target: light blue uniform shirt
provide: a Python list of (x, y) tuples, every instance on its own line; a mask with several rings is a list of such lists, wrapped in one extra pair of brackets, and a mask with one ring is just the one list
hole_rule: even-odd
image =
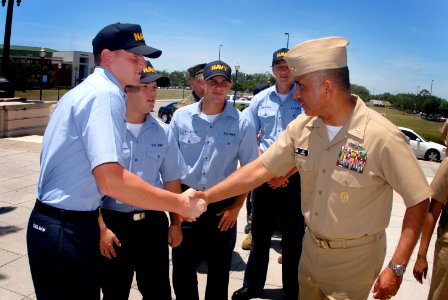
[[(126, 140), (123, 144), (123, 152), (125, 160), (125, 168), (149, 183), (163, 189), (163, 181), (173, 181), (181, 178), (185, 170), (185, 164), (175, 139), (170, 128), (165, 124), (148, 115), (137, 137), (128, 129), (126, 136)], [(106, 196), (101, 206), (103, 208), (124, 212), (140, 211), (141, 209), (123, 203), (115, 199)]]
[(254, 127), (243, 117), (239, 111), (227, 103), (222, 113), (211, 123), (201, 115), (200, 108), (202, 101), (181, 108), (176, 111), (171, 122), (171, 127), (179, 145), (180, 150), (187, 166), (187, 170), (188, 174), (182, 178), (182, 183), (198, 190), (202, 190), (207, 189), (228, 176), (237, 169), (238, 159), (241, 165), (245, 165), (258, 157), (258, 153), (256, 139), (256, 133)]
[(118, 81), (110, 72), (103, 68), (97, 67), (94, 72), (79, 85), (63, 96), (54, 110), (50, 119), (44, 135), (41, 157), (41, 170), (39, 178), (37, 196), (41, 201), (54, 207), (71, 210), (88, 211), (97, 209), (103, 196), (98, 190), (92, 170), (99, 165), (110, 162), (119, 162), (123, 167), (122, 147), (126, 132), (125, 115), (125, 94)]
[(283, 130), (285, 130), (289, 123), (302, 113), (302, 109), (299, 103), (293, 96), (297, 85), (295, 84), (284, 101), (282, 101), (276, 89), (275, 85), (262, 91), (253, 97), (249, 106), (243, 112), (243, 116), (247, 118), (254, 126), (257, 132), (261, 130), (259, 143), (260, 149), (264, 152), (275, 142)]

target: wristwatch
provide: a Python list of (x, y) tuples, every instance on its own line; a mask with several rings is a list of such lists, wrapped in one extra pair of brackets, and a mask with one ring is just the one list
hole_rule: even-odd
[(403, 276), (406, 270), (406, 266), (404, 265), (398, 265), (390, 261), (388, 265), (388, 267), (394, 271), (397, 276)]

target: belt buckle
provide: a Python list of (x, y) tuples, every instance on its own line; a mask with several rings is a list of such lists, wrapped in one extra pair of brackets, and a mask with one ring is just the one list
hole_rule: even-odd
[(326, 249), (330, 249), (330, 247), (329, 240), (316, 236), (315, 235), (314, 239), (316, 246), (320, 248)]
[(134, 213), (133, 215), (133, 219), (134, 221), (138, 221), (144, 219), (145, 217), (145, 212), (140, 212), (138, 213)]

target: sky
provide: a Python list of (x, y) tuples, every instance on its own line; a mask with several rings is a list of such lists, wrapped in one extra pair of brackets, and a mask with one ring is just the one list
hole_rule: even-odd
[[(171, 0), (167, 1), (137, 0), (131, 1), (113, 0), (22, 0), (20, 7), (14, 6), (11, 45), (44, 47), (64, 51), (92, 51), (91, 40), (104, 27), (115, 22), (140, 24), (147, 44), (163, 51), (162, 57), (151, 61), (157, 70), (183, 71), (193, 65), (217, 60), (220, 52), (221, 59), (234, 68), (235, 64), (240, 64), (240, 71), (249, 74), (271, 72), (272, 52), (287, 45), (289, 32), (289, 48), (307, 40), (329, 36), (343, 36), (350, 41), (347, 50), (351, 82), (366, 87), (371, 94), (390, 93), (414, 93), (426, 89), (434, 95), (448, 100), (448, 0), (378, 0), (374, 1), (360, 0), (292, 0), (274, 1), (263, 0), (213, 1), (193, 0), (189, 1)], [(0, 7), (0, 43), (3, 43), (6, 14), (6, 7)]]

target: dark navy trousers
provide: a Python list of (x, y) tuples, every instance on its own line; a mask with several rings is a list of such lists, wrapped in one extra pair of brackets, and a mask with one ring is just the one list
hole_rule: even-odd
[(135, 270), (137, 285), (139, 290), (142, 295), (144, 300), (154, 299), (155, 300), (171, 300), (171, 289), (169, 275), (168, 219), (164, 211), (145, 211), (145, 218), (134, 222), (132, 213), (124, 213), (111, 210), (102, 209), (102, 216), (107, 227), (113, 231), (121, 243), (121, 247), (114, 245), (117, 257), (110, 259), (102, 257), (102, 277), (101, 283), (103, 294), (103, 300), (123, 300), (128, 299)]
[(27, 230), (27, 244), (30, 267), (37, 300), (62, 300), (73, 299), (98, 300), (100, 296), (99, 269), (100, 258), (99, 239), (98, 211), (86, 212), (66, 211), (37, 202), (31, 214)]
[(282, 236), (281, 247), (282, 245), (282, 272), (283, 290), (288, 299), (298, 299), (299, 288), (298, 283), (298, 269), (302, 246), (302, 242), (304, 231), (304, 220), (301, 210), (300, 181), (300, 177), (298, 172), (289, 178), (289, 182), (288, 187), (273, 189), (266, 183), (257, 188), (252, 191), (252, 246), (245, 272), (244, 281), (244, 286), (255, 291), (262, 291), (264, 287), (268, 268), (271, 239), (274, 228), (277, 228), (280, 220), (280, 228)]
[(216, 216), (216, 213), (233, 202), (233, 198), (209, 205), (206, 212), (198, 218), (196, 222), (189, 223), (184, 221), (182, 225), (183, 240), (180, 245), (172, 250), (173, 274), (173, 286), (177, 300), (199, 300), (197, 275), (196, 271), (199, 262), (203, 257), (206, 261), (208, 266), (207, 277), (207, 282), (205, 294), (205, 300), (228, 300), (228, 291), (229, 275), (231, 264), (233, 250), (236, 242), (236, 225), (232, 228), (222, 232), (218, 227), (219, 222), (222, 216)]

